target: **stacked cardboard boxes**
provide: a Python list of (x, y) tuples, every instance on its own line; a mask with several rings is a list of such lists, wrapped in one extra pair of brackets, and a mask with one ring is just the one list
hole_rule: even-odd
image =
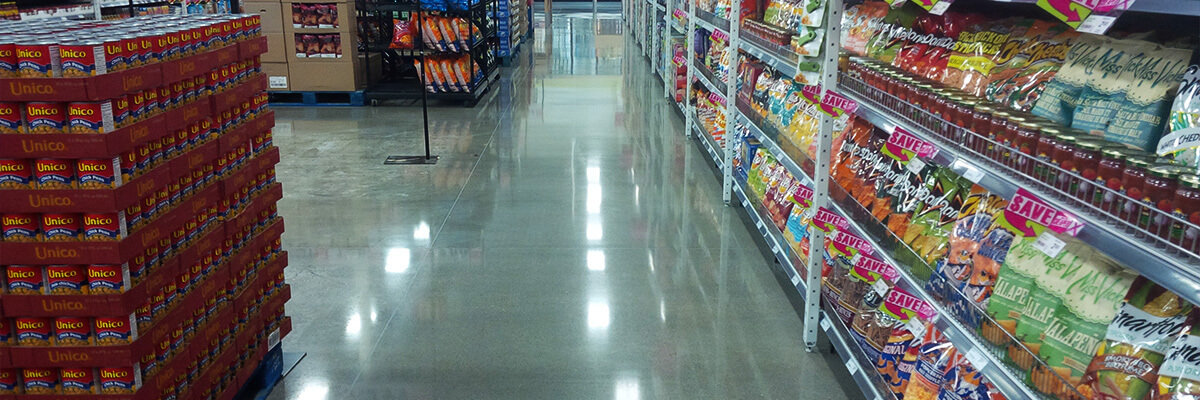
[(364, 81), (356, 46), (356, 23), (354, 2), (347, 0), (286, 0), (282, 1), (244, 1), (244, 12), (261, 14), (263, 24), (263, 31), (270, 45), (269, 52), (263, 56), (263, 71), (269, 79), (269, 91), (353, 91), (361, 89)]

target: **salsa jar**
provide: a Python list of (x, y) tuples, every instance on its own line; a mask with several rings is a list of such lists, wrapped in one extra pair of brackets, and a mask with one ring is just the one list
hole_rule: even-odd
[(1150, 234), (1159, 236), (1168, 239), (1170, 227), (1164, 214), (1174, 212), (1173, 203), (1180, 173), (1178, 166), (1164, 163), (1158, 163), (1148, 169), (1142, 192), (1142, 205), (1137, 225)]
[(991, 142), (987, 143), (986, 155), (993, 160), (1005, 165), (1011, 165), (1008, 161), (1009, 156), (1007, 147), (1011, 142), (1011, 137), (1019, 127), (1018, 124), (1025, 122), (1024, 118), (1015, 116), (1006, 111), (998, 111), (993, 114), (993, 130), (987, 135)]
[(1041, 126), (1028, 121), (1019, 125), (1018, 129), (1014, 132), (1011, 138), (1012, 142), (1011, 146), (1015, 151), (1010, 158), (1012, 165), (1021, 172), (1027, 175), (1031, 175), (1035, 163), (1032, 160), (1040, 134)]
[(1170, 241), (1193, 253), (1200, 253), (1200, 176), (1188, 174), (1180, 176), (1174, 199), (1175, 216), (1188, 222), (1190, 225), (1174, 221), (1170, 233)]
[(1073, 194), (1078, 199), (1086, 201), (1093, 197), (1094, 186), (1093, 183), (1096, 179), (1098, 175), (1098, 169), (1101, 158), (1101, 152), (1104, 146), (1102, 142), (1098, 141), (1083, 141), (1077, 143), (1072, 155), (1072, 172), (1082, 177), (1082, 179), (1073, 176), (1070, 185), (1068, 189), (1068, 193)]
[[(1091, 204), (1110, 214), (1115, 214), (1116, 195), (1112, 192), (1119, 192), (1121, 187), (1121, 180), (1122, 172), (1125, 167), (1128, 153), (1117, 147), (1106, 147), (1101, 150), (1101, 155), (1096, 172), (1095, 185), (1098, 186), (1090, 200)], [(1101, 189), (1101, 186), (1109, 190)]]
[(1118, 198), (1119, 203), (1117, 217), (1130, 223), (1136, 225), (1140, 217), (1142, 196), (1146, 178), (1147, 170), (1154, 165), (1154, 159), (1150, 157), (1126, 157), (1126, 167), (1122, 172), (1120, 192), (1128, 198)]
[(1052, 155), (1062, 133), (1058, 129), (1052, 128), (1048, 128), (1043, 130), (1036, 143), (1033, 153), (1037, 161), (1033, 164), (1032, 173), (1032, 178), (1051, 185), (1054, 183), (1051, 172), (1053, 170), (1049, 166), (1051, 162)]
[(1073, 165), (1073, 157), (1075, 142), (1081, 138), (1071, 133), (1065, 133), (1058, 136), (1054, 146), (1054, 150), (1050, 153), (1050, 164), (1053, 166), (1047, 168), (1047, 182), (1052, 186), (1061, 190), (1065, 190), (1069, 183), (1069, 175), (1064, 173), (1063, 170), (1070, 171)]
[(971, 111), (972, 117), (969, 129), (973, 134), (969, 133), (966, 139), (966, 143), (970, 149), (979, 154), (983, 154), (987, 143), (983, 138), (988, 137), (994, 126), (993, 114), (995, 111), (990, 105), (975, 103)]

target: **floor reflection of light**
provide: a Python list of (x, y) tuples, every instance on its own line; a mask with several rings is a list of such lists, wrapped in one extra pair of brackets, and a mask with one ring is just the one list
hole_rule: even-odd
[(635, 206), (640, 206), (640, 187), (639, 185), (635, 185), (635, 192), (634, 194)]
[(329, 390), (328, 384), (324, 382), (314, 382), (306, 384), (302, 389), (297, 398), (297, 400), (324, 400), (328, 394)]
[(665, 322), (666, 317), (665, 316), (665, 302), (661, 300), (660, 301), (660, 319)]
[(370, 320), (372, 323), (376, 323), (378, 315), (377, 316), (377, 311), (374, 305), (372, 305), (369, 315)]
[(390, 248), (386, 256), (385, 263), (385, 271), (389, 273), (402, 273), (406, 272), (410, 265), (411, 253), (409, 248)]
[(640, 385), (636, 377), (625, 377), (617, 379), (614, 400), (640, 400)]
[(590, 166), (586, 168), (587, 179), (589, 184), (600, 184), (600, 168), (596, 166)]
[(649, 268), (652, 273), (655, 272), (655, 268), (652, 253), (648, 252), (648, 262)]
[(603, 250), (589, 250), (587, 254), (587, 268), (591, 271), (604, 271), (606, 267), (605, 254)]
[(426, 222), (421, 222), (414, 230), (414, 239), (421, 240), (426, 240), (430, 239), (430, 227)]
[(597, 220), (589, 219), (586, 230), (586, 236), (589, 241), (597, 241), (603, 239), (603, 226), (601, 222)]
[(345, 330), (346, 335), (348, 339), (358, 339), (361, 333), (362, 329), (362, 324), (361, 315), (358, 313), (353, 313), (349, 318), (346, 325)]
[(587, 316), (588, 328), (594, 330), (607, 330), (611, 322), (610, 310), (607, 302), (603, 301), (594, 301), (588, 303)]
[(586, 209), (589, 214), (596, 214), (600, 213), (602, 201), (602, 186), (598, 183), (589, 183), (587, 187), (586, 202)]

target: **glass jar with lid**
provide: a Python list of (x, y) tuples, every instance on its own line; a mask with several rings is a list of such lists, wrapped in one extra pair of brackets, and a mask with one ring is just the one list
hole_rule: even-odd
[(1032, 177), (1045, 183), (1053, 185), (1054, 181), (1051, 169), (1048, 164), (1052, 162), (1052, 155), (1062, 133), (1056, 128), (1048, 128), (1043, 130), (1036, 143), (1034, 153), (1035, 158), (1039, 161), (1034, 163), (1032, 170)]
[(1164, 163), (1158, 163), (1148, 169), (1142, 192), (1142, 206), (1138, 222), (1138, 226), (1150, 234), (1164, 238), (1169, 236), (1169, 226), (1165, 214), (1175, 211), (1173, 203), (1181, 172), (1178, 166)]
[(1058, 136), (1054, 149), (1050, 156), (1051, 167), (1047, 167), (1047, 178), (1050, 185), (1060, 190), (1065, 191), (1069, 184), (1069, 175), (1063, 171), (1070, 171), (1073, 166), (1073, 157), (1075, 142), (1082, 138), (1072, 133), (1065, 133)]
[(1089, 201), (1095, 206), (1108, 213), (1115, 215), (1116, 196), (1114, 193), (1120, 191), (1120, 179), (1129, 153), (1125, 151), (1121, 145), (1107, 146), (1101, 150), (1101, 156), (1097, 168), (1097, 174), (1095, 183), (1098, 187)]
[(1031, 175), (1035, 163), (1032, 161), (1042, 127), (1038, 124), (1027, 121), (1019, 124), (1018, 129), (1012, 133), (1011, 142), (1011, 147), (1016, 151), (1010, 156), (1011, 163), (1017, 170), (1027, 175)]
[(1154, 159), (1149, 157), (1126, 157), (1126, 167), (1122, 172), (1120, 193), (1128, 198), (1118, 198), (1118, 213), (1117, 217), (1130, 223), (1136, 225), (1141, 212), (1141, 201), (1146, 178), (1147, 170), (1154, 165)]
[(998, 110), (993, 113), (993, 127), (986, 137), (991, 140), (985, 144), (985, 155), (990, 158), (1003, 164), (1008, 165), (1005, 159), (1007, 152), (1004, 147), (1008, 145), (1008, 133), (1016, 129), (1016, 124), (1023, 121), (1023, 118), (1015, 117), (1009, 111)]
[(976, 102), (972, 110), (972, 122), (969, 130), (974, 133), (967, 136), (966, 143), (969, 148), (975, 152), (982, 155), (986, 147), (986, 140), (983, 140), (993, 128), (993, 113), (996, 111), (989, 105)]
[(1089, 140), (1085, 141), (1077, 141), (1072, 157), (1072, 172), (1078, 176), (1073, 175), (1067, 192), (1082, 200), (1087, 201), (1094, 196), (1093, 184), (1098, 174), (1098, 169), (1104, 144), (1103, 140)]
[(1173, 221), (1170, 237), (1171, 242), (1193, 253), (1200, 253), (1200, 176), (1189, 174), (1178, 177), (1179, 184), (1176, 190), (1174, 201), (1174, 215), (1187, 223)]

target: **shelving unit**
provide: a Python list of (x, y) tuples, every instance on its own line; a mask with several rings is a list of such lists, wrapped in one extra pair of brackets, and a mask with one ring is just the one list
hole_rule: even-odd
[[(830, 184), (831, 118), (821, 117), (821, 130), (814, 139), (817, 157), (812, 160), (736, 93), (740, 78), (731, 72), (728, 85), (721, 82), (693, 56), (694, 45), (688, 43), (687, 85), (723, 94), (727, 101), (725, 144), (718, 144), (697, 121), (694, 106), (676, 103), (685, 118), (685, 135), (699, 135), (697, 143), (725, 178), (725, 195), (745, 210), (749, 222), (771, 252), (785, 276), (804, 299), (805, 338), (810, 350), (817, 330), (826, 337), (847, 366), (855, 383), (867, 398), (889, 399), (894, 397), (871, 361), (866, 359), (846, 326), (820, 294), (820, 258), (795, 253), (785, 235), (772, 221), (762, 200), (748, 190), (747, 181), (732, 176), (731, 167), (735, 161), (732, 146), (739, 136), (753, 137), (790, 175), (816, 192), (813, 208), (822, 207), (847, 219), (846, 232), (868, 241), (876, 257), (900, 272), (892, 285), (929, 303), (935, 316), (924, 323), (940, 331), (1000, 393), (1011, 399), (1054, 399), (1028, 385), (1027, 373), (1007, 363), (1004, 346), (993, 345), (979, 335), (978, 326), (959, 319), (962, 305), (940, 299), (925, 286), (932, 270), (914, 251), (835, 182)], [(949, 123), (921, 108), (910, 105), (895, 105), (900, 100), (892, 96), (886, 104), (872, 99), (889, 96), (845, 71), (834, 73), (834, 60), (841, 50), (837, 40), (825, 41), (822, 62), (822, 88), (837, 92), (858, 105), (854, 115), (890, 133), (898, 127), (939, 148), (926, 162), (947, 168), (961, 176), (969, 176), (987, 191), (1010, 200), (1022, 188), (1051, 206), (1074, 214), (1086, 226), (1074, 237), (1191, 302), (1200, 303), (1200, 256), (1153, 235), (1139, 235), (1135, 226), (1054, 187), (1029, 178), (1012, 167), (975, 153), (953, 137), (970, 136), (971, 131), (946, 135)], [(790, 48), (747, 33), (738, 25), (697, 8), (694, 3), (672, 5), (669, 1), (663, 23), (692, 41), (698, 28), (728, 32), (730, 46), (785, 76), (794, 76), (812, 60), (798, 55)], [(1153, 14), (1200, 16), (1200, 0), (1138, 0), (1122, 19)], [(841, 1), (826, 1), (825, 38), (840, 38)], [(634, 33), (646, 21), (656, 21), (658, 7), (645, 2), (647, 13), (628, 20)], [(825, 239), (809, 228), (809, 242), (822, 243)], [(1007, 3), (1031, 3), (1021, 7), (1033, 7), (1034, 0), (992, 0)], [(972, 303), (973, 312), (987, 318), (982, 306)], [(1024, 348), (1011, 334), (1008, 345)], [(638, 38), (643, 47), (654, 38)], [(1043, 361), (1035, 357), (1038, 366), (1047, 367)], [(730, 15), (739, 15), (736, 4)], [(636, 4), (627, 11), (639, 12)], [(686, 21), (681, 27), (675, 18)], [(1062, 174), (1078, 174), (1061, 169)]]
[[(372, 104), (377, 104), (382, 101), (400, 99), (422, 99), (460, 102), (473, 107), (499, 78), (500, 30), (499, 21), (491, 16), (497, 15), (500, 0), (480, 0), (470, 5), (466, 10), (454, 11), (440, 11), (435, 13), (447, 17), (466, 18), (470, 23), (470, 36), (481, 35), (476, 41), (457, 51), (445, 51), (426, 48), (419, 32), (414, 33), (414, 49), (394, 49), (390, 47), (394, 18), (409, 19), (414, 27), (419, 27), (420, 4), (416, 2), (383, 0), (360, 0), (356, 9), (360, 21), (372, 19), (381, 30), (378, 42), (360, 45), (364, 55), (369, 60), (371, 52), (382, 54), (382, 76), (364, 91), (364, 100)], [(470, 71), (465, 71), (474, 79), (469, 91), (427, 91), (414, 64), (414, 60), (424, 60), (428, 55), (469, 54), (472, 61)], [(367, 63), (361, 63), (368, 82), (375, 81), (371, 75), (371, 66)]]

